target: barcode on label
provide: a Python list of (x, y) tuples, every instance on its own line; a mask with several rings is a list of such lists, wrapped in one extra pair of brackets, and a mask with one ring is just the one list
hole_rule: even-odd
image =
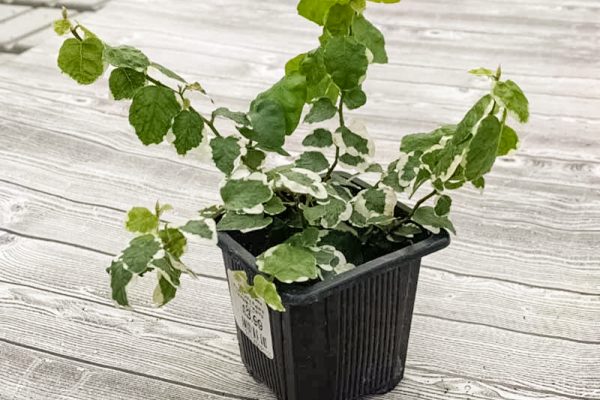
[(250, 340), (262, 352), (271, 359), (273, 359), (273, 347), (271, 330), (268, 307), (262, 299), (253, 299), (247, 293), (240, 292), (238, 283), (233, 275), (234, 271), (228, 270), (228, 277), (233, 311), (237, 326)]

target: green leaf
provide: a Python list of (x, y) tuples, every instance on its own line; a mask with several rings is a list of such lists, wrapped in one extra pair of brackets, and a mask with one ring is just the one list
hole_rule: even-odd
[(90, 84), (96, 81), (104, 72), (103, 55), (104, 45), (98, 38), (88, 38), (81, 41), (75, 38), (71, 38), (65, 40), (59, 52), (58, 61), (58, 65), (61, 70), (73, 79), (80, 84)]
[(306, 169), (318, 173), (327, 170), (329, 167), (329, 163), (326, 158), (322, 153), (315, 151), (309, 151), (301, 154), (300, 158), (295, 161), (296, 167)]
[(326, 201), (320, 202), (317, 206), (303, 208), (303, 215), (310, 224), (317, 225), (321, 225), (325, 228), (331, 229), (336, 227), (340, 222), (347, 221), (350, 217), (352, 213), (352, 207), (345, 201), (336, 197), (329, 197)]
[(420, 133), (407, 135), (402, 137), (400, 151), (404, 153), (418, 152), (422, 152), (427, 150), (433, 146), (439, 144), (440, 140), (445, 136), (450, 136), (454, 134), (456, 127), (448, 125), (450, 126), (444, 126), (428, 133)]
[(412, 220), (438, 234), (441, 228), (448, 230), (455, 234), (456, 232), (453, 225), (449, 219), (445, 216), (438, 216), (435, 212), (433, 207), (419, 207), (413, 216)]
[(324, 121), (333, 118), (336, 114), (338, 110), (336, 106), (332, 104), (331, 100), (327, 96), (316, 101), (305, 118), (304, 121), (308, 123), (315, 123)]
[(221, 206), (215, 205), (211, 205), (213, 206), (206, 207), (199, 211), (199, 215), (204, 218), (214, 219), (220, 215), (222, 214), (223, 210)]
[(158, 280), (158, 283), (154, 291), (153, 296), (153, 302), (158, 306), (164, 306), (174, 298), (176, 294), (177, 288), (173, 286), (161, 275)]
[(159, 221), (156, 215), (146, 208), (142, 207), (134, 207), (128, 212), (127, 216), (126, 225), (126, 229), (131, 232), (138, 233), (148, 233), (153, 231), (158, 228)]
[(69, 32), (71, 28), (71, 22), (67, 19), (58, 19), (60, 20), (55, 20), (53, 24), (53, 28), (56, 34), (60, 36), (62, 36)]
[(337, 0), (301, 0), (297, 6), (298, 14), (320, 25), (324, 24), (326, 16), (329, 10), (332, 6), (338, 2)]
[[(343, 142), (343, 146), (346, 150), (351, 149), (360, 154), (367, 155), (370, 153), (369, 143), (368, 139), (367, 139), (345, 127), (338, 128), (337, 133), (341, 135), (341, 138)], [(349, 154), (357, 155), (351, 152)]]
[(434, 210), (437, 216), (445, 216), (449, 214), (452, 202), (452, 199), (447, 195), (442, 195), (437, 199)]
[(316, 173), (306, 169), (296, 168), (293, 168), (279, 171), (276, 181), (278, 186), (285, 187), (294, 193), (311, 195), (317, 199), (325, 199), (327, 196), (327, 192), (321, 180), (321, 177)]
[(266, 154), (262, 151), (257, 149), (251, 148), (247, 148), (247, 152), (242, 158), (243, 163), (247, 166), (252, 170), (256, 170), (260, 168), (266, 158)]
[(350, 37), (333, 37), (327, 44), (324, 51), (324, 62), (326, 69), (339, 88), (343, 90), (350, 90), (360, 85), (365, 78), (369, 62), (366, 53), (366, 47)]
[(282, 201), (279, 197), (275, 196), (273, 196), (269, 201), (264, 204), (264, 210), (266, 214), (273, 215), (277, 215), (285, 211), (287, 209), (286, 208)]
[(475, 188), (482, 190), (485, 188), (485, 181), (484, 177), (479, 177), (471, 182)]
[(176, 73), (168, 68), (162, 65), (151, 61), (150, 66), (156, 69), (162, 73), (164, 75), (170, 78), (186, 84), (187, 84), (186, 80)]
[(299, 67), (299, 72), (306, 77), (307, 91), (306, 102), (309, 103), (317, 99), (324, 97), (328, 98), (335, 104), (339, 95), (339, 90), (328, 73), (325, 67), (322, 47), (311, 51), (304, 56)]
[(217, 230), (222, 231), (240, 231), (243, 233), (262, 229), (270, 225), (274, 220), (270, 217), (265, 217), (264, 215), (256, 214), (251, 215), (249, 214), (238, 214), (234, 212), (227, 212), (217, 224)]
[(144, 145), (161, 143), (171, 126), (173, 118), (178, 114), (181, 109), (180, 105), (177, 101), (173, 92), (169, 89), (157, 86), (145, 86), (137, 91), (133, 98), (129, 113), (129, 122), (135, 129), (137, 135)]
[(127, 286), (131, 281), (134, 275), (125, 268), (123, 262), (119, 261), (113, 261), (111, 265), (107, 270), (110, 274), (110, 282), (112, 293), (112, 299), (116, 301), (119, 305), (124, 306), (128, 306), (129, 304), (126, 289)]
[(400, 0), (368, 0), (377, 3), (382, 3), (391, 4), (400, 2)]
[(212, 114), (213, 118), (220, 117), (226, 118), (234, 122), (238, 125), (243, 126), (247, 126), (251, 124), (246, 114), (242, 112), (235, 112), (228, 109), (229, 108), (221, 107), (214, 110)]
[(513, 151), (517, 150), (519, 146), (519, 139), (517, 133), (510, 127), (504, 124), (500, 138), (500, 141), (498, 147), (497, 156), (504, 156), (509, 154)]
[(298, 247), (304, 247), (308, 248), (316, 246), (319, 240), (319, 229), (313, 227), (309, 227), (300, 232), (293, 235), (288, 239), (284, 242), (293, 246)]
[(109, 80), (109, 86), (111, 93), (115, 100), (129, 99), (133, 98), (138, 89), (144, 86), (146, 82), (146, 78), (144, 74), (129, 68), (116, 68), (111, 73)]
[(104, 61), (116, 67), (121, 67), (133, 69), (139, 72), (144, 72), (150, 64), (148, 57), (138, 49), (127, 45), (117, 46), (118, 47), (105, 46), (103, 55)]
[(362, 156), (358, 155), (353, 155), (346, 153), (342, 154), (339, 158), (340, 162), (348, 166), (355, 167), (360, 167), (368, 161)]
[(463, 119), (456, 127), (451, 143), (457, 146), (466, 142), (474, 134), (473, 130), (481, 120), (483, 118), (487, 115), (494, 99), (489, 95), (485, 95), (468, 111)]
[(147, 234), (137, 237), (130, 241), (128, 248), (123, 251), (121, 259), (131, 273), (137, 274), (139, 275), (144, 273), (147, 269), (148, 265), (154, 256), (160, 249), (160, 244), (156, 241), (154, 236), (150, 234)]
[(296, 56), (288, 61), (285, 66), (285, 75), (289, 75), (296, 72), (300, 72), (301, 71), (300, 67), (302, 63), (305, 59), (307, 55), (306, 53), (303, 53)]
[(283, 306), (281, 298), (278, 293), (275, 284), (271, 282), (266, 279), (261, 275), (257, 275), (254, 277), (252, 290), (256, 296), (263, 299), (269, 307), (276, 311), (283, 312), (285, 311), (285, 307)]
[(187, 243), (186, 239), (179, 229), (173, 228), (167, 228), (159, 231), (159, 236), (163, 244), (164, 250), (169, 253), (173, 255), (174, 257), (179, 258), (184, 254)]
[(491, 70), (486, 68), (476, 68), (478, 69), (473, 69), (469, 71), (469, 73), (475, 75), (479, 76), (494, 77), (495, 75), (494, 71)]
[(220, 192), (225, 208), (229, 210), (246, 210), (251, 209), (270, 200), (273, 195), (272, 191), (266, 183), (260, 180), (253, 180), (247, 179), (243, 180), (229, 179), (221, 189)]
[(181, 271), (177, 269), (173, 266), (169, 257), (166, 257), (158, 259), (152, 261), (152, 266), (155, 267), (158, 272), (171, 286), (176, 287), (180, 286), (180, 281)]
[(477, 133), (470, 143), (466, 157), (465, 178), (470, 181), (474, 180), (482, 176), (491, 170), (496, 158), (500, 137), (501, 129), (501, 125), (497, 118), (493, 115), (487, 117), (481, 121)]
[(287, 243), (284, 243), (269, 249), (257, 257), (256, 263), (260, 271), (275, 277), (278, 280), (285, 283), (302, 282), (318, 278), (318, 271), (315, 257), (312, 252), (305, 248), (293, 246)]
[(494, 87), (492, 93), (496, 101), (508, 109), (516, 118), (519, 122), (524, 123), (528, 121), (529, 117), (529, 102), (519, 86), (511, 80), (504, 82), (497, 82)]
[(353, 89), (344, 93), (343, 101), (346, 106), (351, 110), (356, 109), (365, 105), (367, 101), (367, 97), (363, 90), (359, 86)]
[(243, 129), (239, 131), (249, 139), (257, 142), (263, 149), (273, 151), (280, 148), (285, 143), (286, 125), (285, 112), (282, 106), (277, 102), (272, 100), (264, 99), (265, 100), (256, 101), (252, 103), (251, 109), (248, 115), (252, 124), (252, 130)]
[(204, 122), (201, 116), (193, 109), (181, 111), (175, 118), (173, 122), (172, 130), (175, 137), (174, 145), (178, 154), (185, 155), (190, 150), (199, 146), (203, 137), (202, 133), (204, 126)]
[(309, 147), (324, 148), (329, 147), (333, 145), (332, 135), (330, 131), (321, 128), (317, 129), (307, 136), (305, 138), (302, 143), (305, 146)]
[(195, 235), (196, 235), (203, 239), (216, 242), (217, 237), (215, 224), (212, 219), (203, 219), (201, 220), (196, 220), (188, 221), (185, 225), (180, 228), (181, 231)]
[(241, 153), (241, 149), (237, 138), (231, 136), (227, 137), (216, 137), (211, 140), (210, 145), (212, 152), (212, 157), (217, 168), (227, 175), (230, 175), (236, 167), (236, 163)]
[(370, 22), (362, 15), (358, 15), (354, 20), (352, 27), (353, 34), (356, 40), (364, 45), (370, 50), (373, 55), (373, 62), (384, 64), (388, 62), (388, 57), (385, 48), (385, 40), (383, 34)]
[[(285, 132), (288, 136), (295, 130), (299, 123), (307, 95), (307, 86), (306, 77), (299, 73), (295, 73), (287, 75), (269, 89), (258, 95), (253, 103), (259, 103), (263, 100), (268, 100), (279, 103), (283, 110), (285, 117)], [(255, 108), (251, 105), (251, 111)]]
[(326, 17), (325, 27), (332, 36), (347, 36), (352, 25), (355, 13), (355, 10), (348, 4), (334, 4), (329, 10)]

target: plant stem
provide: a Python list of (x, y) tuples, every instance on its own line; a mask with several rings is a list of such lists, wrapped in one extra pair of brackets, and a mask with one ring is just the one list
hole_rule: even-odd
[(407, 217), (409, 219), (413, 217), (415, 213), (421, 205), (431, 198), (437, 194), (437, 190), (433, 190), (433, 191), (418, 201), (417, 202)]
[[(339, 160), (340, 154), (340, 148), (336, 145), (336, 149), (335, 156), (334, 160), (327, 172), (323, 180), (328, 181), (331, 177), (331, 175), (337, 166)], [(341, 92), (338, 108), (338, 111), (340, 128), (344, 128), (345, 124), (343, 106), (344, 92)]]
[(74, 37), (80, 41), (83, 41), (82, 37), (78, 34), (77, 29), (80, 26), (78, 25), (73, 28), (70, 29), (71, 32)]
[(217, 129), (212, 121), (199, 114), (204, 122), (212, 131), (217, 137), (222, 137), (222, 136)]

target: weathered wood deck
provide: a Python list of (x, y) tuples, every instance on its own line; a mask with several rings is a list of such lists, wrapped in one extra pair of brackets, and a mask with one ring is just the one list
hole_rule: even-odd
[[(464, 73), (472, 67), (504, 65), (505, 74), (518, 81), (530, 97), (533, 112), (519, 153), (498, 163), (483, 197), (476, 190), (465, 190), (456, 195), (454, 218), (459, 234), (448, 249), (424, 260), (417, 299), (405, 381), (383, 399), (497, 399), (510, 400), (600, 399), (600, 3), (596, 0), (528, 0), (482, 1), (408, 0), (397, 6), (372, 6), (370, 14), (387, 34), (391, 65), (374, 67), (367, 84), (368, 106), (357, 114), (368, 122), (382, 162), (393, 159), (400, 136), (457, 120), (488, 83)], [(218, 172), (191, 159), (177, 158), (168, 146), (144, 148), (128, 128), (125, 105), (109, 100), (106, 84), (80, 88), (58, 72), (54, 62), (60, 39), (54, 38), (0, 67), (0, 399), (109, 399), (272, 399), (270, 392), (247, 376), (239, 357), (221, 257), (217, 248), (193, 245), (187, 262), (203, 274), (199, 281), (185, 280), (180, 296), (164, 310), (149, 307), (144, 285), (132, 300), (138, 305), (134, 311), (116, 310), (109, 299), (105, 267), (128, 239), (121, 225), (127, 208), (161, 199), (189, 217), (200, 207), (217, 200)], [(295, 15), (293, 0), (235, 1), (116, 0), (84, 20), (108, 41), (140, 46), (155, 60), (173, 67), (186, 76), (202, 82), (220, 104), (243, 110), (256, 93), (278, 79), (286, 59), (313, 46), (318, 29)], [(289, 140), (298, 149), (300, 137)]]

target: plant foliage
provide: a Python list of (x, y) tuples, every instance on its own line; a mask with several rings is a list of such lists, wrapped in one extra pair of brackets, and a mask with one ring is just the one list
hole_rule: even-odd
[[(491, 80), (491, 87), (455, 125), (444, 125), (429, 132), (403, 136), (396, 159), (384, 167), (374, 160), (374, 146), (364, 125), (356, 121), (347, 123), (345, 112), (361, 107), (368, 101), (362, 86), (371, 64), (388, 62), (384, 36), (365, 16), (366, 0), (299, 0), (298, 13), (323, 28), (315, 47), (291, 59), (285, 66), (285, 75), (274, 85), (256, 96), (246, 112), (218, 107), (208, 117), (192, 107), (189, 93), (196, 91), (210, 99), (200, 83), (190, 82), (171, 70), (149, 59), (141, 50), (128, 46), (111, 46), (81, 25), (72, 23), (65, 10), (54, 26), (57, 35), (72, 34), (59, 50), (58, 67), (79, 84), (91, 84), (102, 76), (108, 64), (113, 68), (107, 83), (115, 100), (131, 101), (128, 118), (143, 145), (163, 143), (171, 131), (176, 152), (183, 155), (206, 143), (215, 166), (225, 175), (220, 188), (222, 204), (202, 209), (197, 218), (180, 226), (169, 225), (161, 218), (170, 207), (157, 204), (153, 210), (135, 206), (127, 215), (126, 228), (137, 235), (108, 269), (113, 298), (119, 305), (128, 306), (127, 287), (134, 277), (154, 272), (158, 280), (153, 300), (160, 306), (172, 300), (181, 283), (181, 273), (195, 274), (180, 260), (192, 236), (216, 244), (218, 231), (237, 231), (245, 233), (264, 229), (270, 245), (257, 254), (257, 266), (262, 274), (245, 286), (248, 293), (261, 298), (275, 311), (285, 310), (276, 288), (286, 284), (324, 279), (346, 271), (368, 259), (411, 243), (419, 236), (444, 229), (455, 232), (450, 217), (452, 201), (449, 193), (469, 183), (481, 190), (497, 158), (518, 149), (519, 141), (515, 128), (509, 126), (509, 115), (521, 124), (529, 120), (529, 103), (517, 83), (502, 79), (501, 72), (480, 68), (469, 72)], [(302, 142), (307, 150), (296, 157), (290, 157), (284, 147), (287, 138), (295, 132), (305, 113), (304, 124), (317, 124)], [(430, 188), (412, 207), (400, 212), (397, 206), (400, 196), (410, 197)], [(352, 180), (364, 173), (375, 175), (378, 183), (366, 189), (356, 185)], [(268, 156), (276, 154), (292, 158), (288, 164), (268, 167)], [(217, 126), (227, 119), (236, 128), (225, 133)], [(376, 3), (395, 3), (400, 0), (370, 0)], [(352, 173), (343, 176), (340, 169)]]

